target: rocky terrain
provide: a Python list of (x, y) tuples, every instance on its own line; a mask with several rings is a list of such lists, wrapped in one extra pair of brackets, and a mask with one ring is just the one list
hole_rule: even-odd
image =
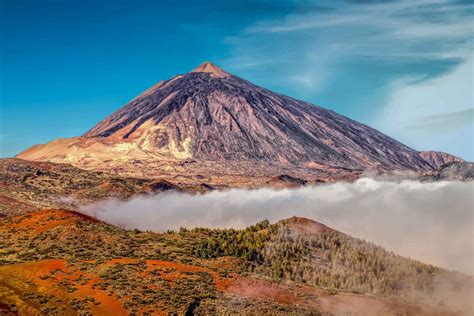
[(211, 315), (226, 315), (238, 313), (257, 315), (268, 314), (279, 315), (460, 315), (471, 308), (472, 278), (398, 256), (372, 244), (350, 237), (321, 224), (302, 218), (291, 218), (272, 225), (265, 221), (242, 230), (219, 230), (202, 228), (158, 233), (121, 229), (75, 212), (60, 210), (44, 210), (0, 219), (0, 314), (5, 315), (50, 315), (54, 314), (79, 315)]
[(431, 151), (424, 151), (420, 153), (420, 155), (423, 159), (431, 164), (434, 168), (438, 168), (441, 167), (446, 164), (454, 162), (464, 162), (464, 160), (458, 157), (443, 152)]
[(422, 172), (432, 170), (438, 160), (429, 155), (427, 161), (416, 151), (373, 129), (327, 109), (272, 92), (228, 73), (214, 65), (207, 62), (192, 71), (158, 83), (106, 118), (81, 137), (56, 140), (44, 145), (36, 145), (19, 154), (18, 158), (34, 161), (46, 161), (71, 164), (77, 167), (142, 178), (160, 178), (188, 177), (189, 183), (195, 183), (194, 177), (208, 177), (211, 184), (237, 186), (246, 182), (260, 184), (275, 176), (287, 175), (307, 181), (326, 181), (330, 179), (350, 179), (367, 170), (391, 171), (396, 170)]
[(424, 175), (421, 179), (427, 181), (474, 181), (474, 163), (454, 161), (449, 163), (444, 164), (440, 167), (435, 170)]
[(124, 200), (140, 194), (150, 194), (168, 190), (179, 190), (189, 192), (204, 192), (212, 190), (212, 186), (204, 185), (189, 186), (182, 184), (175, 184), (162, 180), (147, 180), (114, 176), (105, 173), (82, 170), (69, 165), (44, 162), (33, 162), (17, 159), (0, 159), (0, 213), (1, 217), (37, 210), (51, 208), (63, 208), (76, 209), (81, 205), (112, 198)]
[[(163, 178), (155, 179), (142, 179), (127, 177), (122, 177), (104, 172), (89, 171), (77, 168), (70, 165), (46, 162), (35, 162), (12, 158), (13, 159), (0, 159), (0, 217), (15, 215), (43, 209), (56, 209), (60, 208), (75, 209), (88, 204), (109, 199), (127, 200), (138, 195), (153, 194), (170, 190), (180, 191), (195, 194), (233, 187), (253, 187), (266, 186), (278, 189), (293, 188), (309, 185), (318, 185), (337, 180), (336, 174), (326, 173), (320, 173), (319, 180), (310, 181), (284, 174), (276, 176), (260, 175), (256, 174), (250, 178), (237, 174), (231, 177), (227, 175), (221, 178), (201, 176), (170, 176), (167, 181)], [(453, 162), (444, 165), (433, 171), (427, 172), (417, 178), (423, 181), (438, 181), (442, 180), (461, 181), (472, 181), (474, 177), (474, 164), (467, 162)], [(358, 177), (359, 173), (346, 173), (342, 180), (353, 180)]]

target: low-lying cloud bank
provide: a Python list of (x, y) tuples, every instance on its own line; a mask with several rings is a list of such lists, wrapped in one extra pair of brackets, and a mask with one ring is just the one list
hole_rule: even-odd
[(380, 245), (399, 254), (444, 267), (469, 273), (474, 273), (474, 235), (473, 231), (474, 195), (474, 182), (447, 182), (425, 183), (409, 180), (398, 182), (384, 181), (364, 178), (352, 183), (338, 183), (321, 186), (279, 190), (265, 188), (252, 190), (238, 189), (211, 192), (203, 195), (193, 195), (174, 192), (138, 197), (126, 202), (116, 201), (107, 201), (83, 207), (82, 212), (96, 217), (109, 223), (128, 228), (137, 228), (143, 230), (161, 231), (183, 227), (199, 227), (242, 228), (264, 219), (274, 222), (293, 216), (302, 216), (318, 221), (355, 237), (362, 238)]

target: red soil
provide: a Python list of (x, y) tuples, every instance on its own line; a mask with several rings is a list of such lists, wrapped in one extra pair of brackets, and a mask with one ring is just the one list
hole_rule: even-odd
[[(12, 224), (8, 225), (8, 229), (17, 229), (24, 230), (29, 235), (36, 235), (42, 233), (58, 226), (74, 224), (79, 221), (83, 220), (95, 223), (99, 223), (100, 221), (94, 218), (77, 212), (64, 210), (42, 210), (18, 216), (14, 219)], [(5, 227), (0, 227), (0, 230), (5, 229)]]
[(274, 301), (283, 304), (289, 304), (308, 305), (300, 298), (299, 298), (287, 288), (276, 283), (263, 280), (243, 277), (239, 277), (231, 281), (227, 286), (223, 288), (224, 291), (238, 296), (255, 299), (262, 299)]
[[(102, 282), (98, 276), (80, 271), (71, 267), (67, 267), (65, 261), (61, 259), (54, 260), (46, 260), (34, 262), (9, 265), (0, 267), (0, 282), (4, 283), (8, 283), (9, 287), (24, 287), (24, 284), (31, 282), (35, 288), (35, 292), (54, 296), (61, 299), (60, 305), (67, 305), (70, 300), (74, 298), (82, 299), (88, 296), (94, 298), (102, 304), (96, 305), (89, 302), (90, 311), (95, 315), (128, 315), (121, 304), (114, 295), (109, 295), (104, 291), (92, 287), (93, 283)], [(62, 279), (70, 282), (77, 290), (69, 294), (63, 286), (58, 284)]]

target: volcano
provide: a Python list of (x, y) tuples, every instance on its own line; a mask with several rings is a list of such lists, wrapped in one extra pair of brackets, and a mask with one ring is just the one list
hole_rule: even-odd
[(205, 62), (192, 71), (157, 83), (102, 121), (80, 137), (56, 140), (47, 144), (34, 146), (19, 154), (18, 158), (29, 160), (69, 163), (82, 168), (103, 170), (143, 177), (159, 177), (164, 175), (183, 178), (196, 177), (208, 178), (221, 175), (248, 176), (254, 177), (280, 175), (284, 173), (295, 173), (299, 176), (310, 175), (362, 172), (369, 169), (423, 171), (432, 170), (433, 166), (416, 151), (374, 129), (324, 108), (265, 89), (231, 74), (209, 62)]

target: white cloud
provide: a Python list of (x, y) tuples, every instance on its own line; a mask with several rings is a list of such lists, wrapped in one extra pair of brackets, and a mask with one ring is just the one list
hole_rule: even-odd
[(418, 80), (418, 78), (403, 78), (392, 83), (388, 88), (388, 98), (385, 107), (380, 111), (380, 115), (373, 122), (373, 126), (405, 143), (414, 147), (419, 150), (436, 149), (442, 144), (444, 149), (449, 148), (450, 152), (464, 156), (469, 159), (474, 159), (474, 146), (473, 142), (474, 132), (474, 104), (473, 59), (469, 58), (459, 65), (452, 71), (432, 79)]
[(204, 195), (192, 195), (181, 193), (165, 193), (154, 196), (138, 197), (127, 202), (109, 201), (83, 207), (81, 211), (110, 223), (132, 228), (160, 231), (182, 227), (230, 227), (241, 228), (255, 223), (266, 218), (273, 222), (293, 216), (302, 216), (318, 221), (355, 237), (363, 238), (383, 246), (400, 254), (445, 267), (473, 273), (474, 261), (473, 219), (474, 205), (474, 182), (465, 183), (453, 182), (422, 183), (414, 181), (390, 182), (365, 178), (352, 183), (342, 183), (313, 187), (307, 187), (291, 190), (275, 190), (267, 188), (252, 190), (238, 189), (212, 192)]
[(342, 16), (328, 14), (324, 16), (324, 19), (315, 19), (313, 15), (305, 16), (291, 15), (287, 17), (285, 22), (276, 24), (273, 22), (262, 23), (252, 26), (247, 29), (248, 32), (276, 33), (281, 32), (291, 32), (310, 29), (331, 27), (344, 25), (361, 22), (362, 16), (350, 16), (346, 15)]
[[(344, 67), (355, 60), (376, 63), (405, 63), (403, 72), (394, 72), (392, 67), (386, 74), (386, 79), (414, 74), (406, 66), (407, 61), (422, 61), (436, 66), (441, 61), (466, 60), (472, 53), (474, 20), (473, 16), (474, 4), (468, 3), (459, 3), (452, 0), (429, 0), (409, 1), (396, 1), (398, 2), (332, 4), (331, 10), (310, 9), (267, 20), (261, 20), (249, 26), (241, 33), (225, 40), (230, 47), (230, 57), (221, 62), (231, 71), (244, 72), (247, 78), (284, 91), (295, 91), (297, 97), (313, 97), (327, 88), (347, 75)], [(375, 84), (373, 90), (383, 90), (385, 82)], [(364, 75), (370, 78), (371, 72)], [(347, 90), (352, 87), (342, 87)]]

